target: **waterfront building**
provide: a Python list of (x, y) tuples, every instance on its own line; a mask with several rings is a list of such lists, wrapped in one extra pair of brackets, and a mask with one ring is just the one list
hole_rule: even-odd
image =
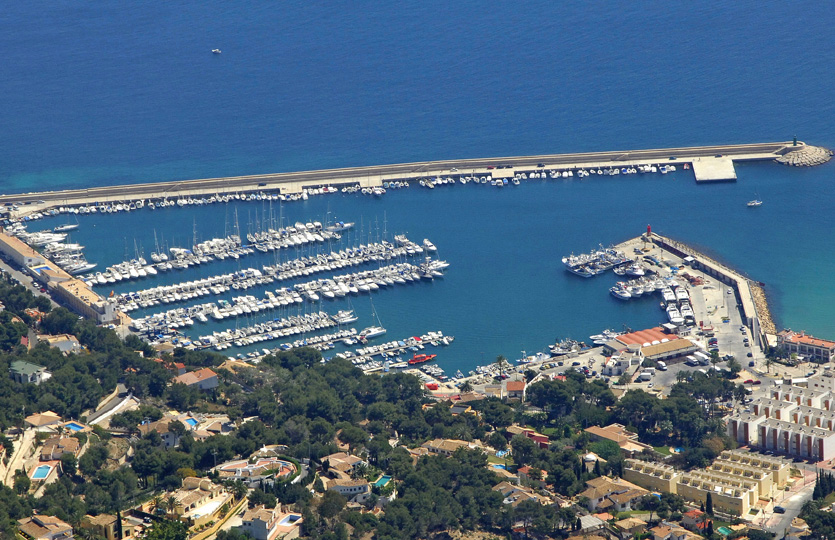
[(659, 326), (652, 328), (623, 334), (614, 338), (604, 345), (604, 350), (611, 354), (631, 353), (645, 359), (656, 361), (661, 360), (666, 361), (684, 357), (701, 349), (698, 345), (687, 339), (679, 336), (664, 327)]
[(825, 340), (808, 335), (804, 332), (797, 333), (787, 329), (777, 334), (777, 342), (778, 348), (782, 348), (786, 354), (796, 354), (804, 359), (822, 363), (829, 362), (835, 357), (835, 341)]
[(741, 444), (778, 453), (814, 459), (818, 461), (832, 459), (835, 455), (835, 393), (820, 383), (811, 388), (786, 384), (782, 384), (760, 391), (746, 409), (738, 408), (727, 421), (727, 434)]

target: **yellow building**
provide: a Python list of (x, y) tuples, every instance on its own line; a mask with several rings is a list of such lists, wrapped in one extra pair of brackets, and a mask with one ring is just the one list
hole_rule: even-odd
[(623, 472), (623, 478), (628, 481), (653, 491), (662, 492), (675, 493), (677, 481), (681, 474), (672, 467), (668, 465), (640, 461), (633, 459), (628, 459), (624, 461)]

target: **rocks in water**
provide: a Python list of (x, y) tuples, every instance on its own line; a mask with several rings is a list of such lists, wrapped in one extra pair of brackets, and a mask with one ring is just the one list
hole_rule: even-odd
[(777, 158), (776, 161), (783, 164), (794, 166), (813, 166), (822, 164), (827, 162), (833, 157), (833, 151), (822, 147), (815, 146), (803, 145), (796, 150), (792, 150)]

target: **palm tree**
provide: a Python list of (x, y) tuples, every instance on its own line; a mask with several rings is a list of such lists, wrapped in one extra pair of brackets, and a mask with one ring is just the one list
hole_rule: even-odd
[(153, 513), (158, 514), (165, 511), (165, 502), (161, 495), (156, 495), (151, 502), (150, 508), (152, 509)]
[(175, 496), (172, 495), (167, 498), (166, 502), (166, 506), (168, 514), (174, 515), (176, 514), (177, 504), (178, 502)]
[(505, 356), (499, 355), (496, 359), (495, 363), (503, 380), (504, 377), (504, 371), (507, 366), (507, 360)]
[(460, 386), (460, 391), (464, 393), (471, 392), (473, 389), (472, 385), (470, 381), (466, 381)]

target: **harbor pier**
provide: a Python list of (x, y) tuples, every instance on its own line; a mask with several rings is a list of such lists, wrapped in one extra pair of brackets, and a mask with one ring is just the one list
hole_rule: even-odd
[[(628, 167), (646, 164), (692, 164), (696, 182), (731, 180), (736, 178), (733, 164), (740, 161), (773, 160), (794, 164), (815, 165), (831, 156), (831, 152), (796, 141), (653, 149), (446, 160), (294, 172), (176, 181), (129, 184), (89, 188), (0, 195), (0, 205), (7, 207), (18, 206), (16, 215), (28, 214), (59, 206), (76, 206), (110, 202), (266, 191), (278, 191), (283, 194), (296, 194), (313, 187), (356, 185), (363, 187), (380, 187), (386, 182), (405, 181), (436, 176), (484, 175), (511, 176), (515, 173), (546, 169), (569, 170)], [(801, 155), (821, 157), (817, 161), (789, 159), (797, 151)]]
[(733, 290), (734, 297), (738, 300), (743, 320), (751, 332), (753, 339), (757, 340), (757, 345), (762, 349), (776, 338), (776, 329), (762, 287), (759, 283), (748, 278), (692, 248), (682, 243), (651, 232), (646, 239), (658, 247), (684, 260), (689, 260), (692, 267), (715, 278)]

